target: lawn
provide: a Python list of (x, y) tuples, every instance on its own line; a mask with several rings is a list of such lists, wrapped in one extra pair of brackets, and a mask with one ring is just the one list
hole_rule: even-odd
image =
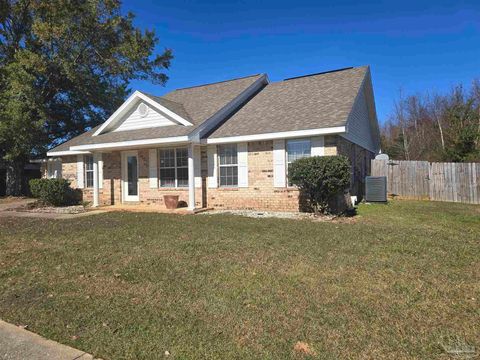
[[(29, 330), (107, 359), (144, 359), (163, 358), (168, 350), (170, 359), (296, 359), (307, 358), (330, 359), (420, 359), (449, 358), (443, 349), (456, 345), (470, 345), (480, 349), (480, 207), (446, 203), (396, 201), (386, 205), (361, 205), (354, 223), (247, 218), (230, 215), (174, 215), (127, 213), (110, 213), (70, 220), (57, 220), (0, 218), (0, 318), (11, 323), (27, 325)], [(298, 342), (303, 342), (308, 354), (298, 350)]]

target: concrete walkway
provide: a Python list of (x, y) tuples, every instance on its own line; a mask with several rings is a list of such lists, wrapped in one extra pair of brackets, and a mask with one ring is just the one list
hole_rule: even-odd
[(4, 322), (0, 320), (0, 359), (5, 360), (38, 359), (61, 360), (94, 360), (93, 356), (84, 352), (58, 343), (44, 338), (38, 335), (11, 324)]

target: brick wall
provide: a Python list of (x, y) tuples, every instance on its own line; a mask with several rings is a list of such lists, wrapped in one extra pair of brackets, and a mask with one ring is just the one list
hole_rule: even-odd
[[(103, 161), (103, 188), (99, 189), (99, 197), (100, 205), (110, 205), (122, 203), (121, 172), (121, 152), (118, 151), (109, 153), (103, 153), (102, 157)], [(149, 179), (148, 149), (138, 150), (139, 172), (139, 196), (141, 204), (164, 206), (163, 195), (179, 195), (179, 201), (184, 202), (184, 207), (188, 202), (188, 188), (174, 189), (150, 188)], [(71, 181), (71, 186), (77, 188), (76, 178), (77, 174), (77, 160), (76, 156), (68, 156), (62, 158), (62, 176)], [(83, 201), (93, 202), (93, 188), (85, 188), (83, 191)], [(202, 207), (202, 194), (200, 188), (196, 190), (196, 206)]]
[(273, 141), (257, 141), (248, 143), (248, 188), (210, 188), (206, 189), (207, 206), (219, 209), (241, 209), (260, 210), (283, 211), (299, 211), (299, 190), (287, 188), (275, 188), (273, 185)]
[[(273, 183), (273, 141), (256, 141), (248, 143), (248, 188), (207, 188), (207, 157), (206, 146), (201, 149), (201, 166), (202, 188), (195, 188), (195, 197), (196, 207), (210, 207), (218, 209), (238, 209), (284, 211), (299, 211), (301, 204), (299, 197), (299, 191), (293, 188), (274, 188)], [(363, 180), (365, 175), (369, 174), (370, 159), (374, 157), (372, 153), (358, 146), (339, 136), (325, 136), (325, 155), (343, 154), (352, 161), (354, 172), (352, 190), (352, 194), (363, 196)], [(171, 194), (179, 195), (179, 199), (185, 207), (188, 202), (188, 188), (173, 189), (151, 188), (149, 182), (148, 149), (139, 149), (138, 153), (139, 161), (139, 197), (141, 203), (156, 206), (164, 206), (163, 196)], [(122, 203), (121, 174), (121, 152), (103, 153), (103, 189), (100, 189), (100, 205), (118, 204)], [(77, 156), (62, 157), (62, 176), (70, 180), (72, 187), (76, 187)], [(83, 189), (84, 201), (93, 201), (93, 189)]]

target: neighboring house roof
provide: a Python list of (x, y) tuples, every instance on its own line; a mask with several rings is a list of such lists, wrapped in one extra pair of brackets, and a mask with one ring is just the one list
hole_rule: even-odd
[(208, 138), (217, 138), (238, 136), (267, 133), (271, 133), (345, 126), (357, 95), (369, 68), (365, 66), (289, 79), (268, 84), (264, 89), (222, 125), (210, 134)]

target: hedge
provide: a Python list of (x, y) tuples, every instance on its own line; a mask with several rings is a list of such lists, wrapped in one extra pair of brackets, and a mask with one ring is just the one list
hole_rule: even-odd
[(48, 205), (59, 206), (74, 205), (80, 203), (79, 193), (70, 187), (70, 182), (65, 179), (31, 179), (29, 183), (31, 193), (34, 198), (38, 198), (41, 202)]
[(341, 156), (315, 156), (306, 158), (299, 159), (290, 164), (288, 174), (290, 182), (298, 187), (301, 192), (307, 199), (314, 212), (330, 213), (333, 210), (328, 206), (332, 200), (350, 186), (350, 163), (347, 157)]

